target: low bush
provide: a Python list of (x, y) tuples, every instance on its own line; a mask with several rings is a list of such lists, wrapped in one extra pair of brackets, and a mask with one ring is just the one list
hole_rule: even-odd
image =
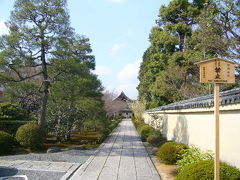
[(111, 122), (108, 127), (105, 127), (101, 132), (101, 136), (98, 141), (100, 143), (104, 141), (108, 136), (118, 125), (121, 121), (123, 119), (116, 119), (118, 120), (111, 121)]
[(160, 132), (156, 132), (152, 133), (152, 134), (148, 136), (147, 141), (147, 142), (153, 146), (158, 147), (165, 142), (166, 142), (166, 138), (164, 138)]
[(178, 169), (179, 173), (181, 171), (190, 164), (198, 162), (205, 160), (212, 160), (213, 158), (213, 153), (210, 151), (203, 152), (198, 148), (194, 146), (190, 146), (189, 149), (184, 150), (184, 152), (181, 156), (181, 159), (177, 161)]
[(152, 127), (146, 124), (142, 124), (144, 125), (138, 126), (138, 132), (142, 140), (142, 141), (146, 141), (148, 137), (149, 136), (155, 132), (156, 130)]
[(164, 163), (169, 164), (176, 164), (177, 161), (181, 159), (181, 155), (185, 152), (183, 151), (188, 148), (188, 146), (184, 144), (175, 142), (166, 142), (166, 143), (162, 145), (159, 149), (157, 153), (157, 157), (159, 157)]
[(137, 126), (139, 126), (143, 123), (141, 123), (134, 117), (132, 117), (132, 121), (136, 129), (139, 127)]
[(28, 120), (29, 118), (29, 116), (27, 112), (23, 109), (19, 107), (15, 104), (8, 103), (4, 102), (5, 103), (0, 103), (0, 120)]
[(25, 124), (29, 123), (29, 121), (25, 121), (11, 120), (1, 120), (0, 123), (0, 130), (3, 131), (4, 131), (10, 134), (15, 135), (19, 127)]
[(115, 129), (121, 121), (121, 119), (117, 119), (117, 120), (112, 121), (109, 127), (111, 130)]
[(8, 154), (10, 151), (11, 153), (12, 147), (14, 144), (14, 139), (9, 133), (2, 131), (0, 131), (0, 154), (2, 155), (4, 154)]
[(25, 147), (28, 147), (32, 149), (37, 149), (42, 147), (44, 142), (46, 138), (46, 136), (45, 132), (39, 125), (34, 123), (29, 123), (31, 124), (26, 124), (21, 126), (17, 131), (16, 135), (16, 139), (19, 144)]
[[(206, 161), (202, 161), (195, 163), (189, 165), (180, 172), (177, 176), (176, 180), (209, 180), (214, 179), (214, 161), (212, 160), (204, 160)], [(240, 170), (235, 167), (228, 165), (225, 163), (221, 163), (220, 166), (220, 179), (222, 179), (235, 180), (240, 179)]]

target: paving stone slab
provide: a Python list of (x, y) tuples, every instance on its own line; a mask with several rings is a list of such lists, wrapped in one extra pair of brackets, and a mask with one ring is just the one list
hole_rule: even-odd
[(16, 160), (12, 161), (2, 160), (0, 162), (0, 168), (14, 168), (20, 170), (29, 170), (46, 171), (53, 171), (62, 172), (66, 172), (73, 166), (77, 166), (77, 167), (81, 165), (80, 163), (74, 163), (60, 162), (56, 162), (38, 161), (33, 161), (27, 160), (29, 161), (23, 160)]
[(79, 179), (88, 180), (151, 180), (161, 180), (161, 179), (158, 173), (148, 155), (135, 128), (132, 123), (130, 119), (124, 119), (99, 148), (96, 150), (95, 155), (90, 157), (88, 161), (81, 166), (69, 179), (74, 180), (81, 180)]

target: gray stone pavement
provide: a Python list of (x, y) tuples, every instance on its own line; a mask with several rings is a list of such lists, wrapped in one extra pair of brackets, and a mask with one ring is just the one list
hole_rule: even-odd
[(61, 179), (63, 180), (70, 176), (79, 166), (87, 161), (90, 157), (90, 156), (94, 154), (95, 150), (72, 150), (66, 151), (56, 153), (52, 153), (48, 154), (47, 153), (37, 154), (35, 153), (19, 155), (1, 156), (0, 159), (0, 180), (5, 180), (6, 175), (8, 178), (6, 179), (12, 179), (17, 180), (15, 179), (34, 180), (57, 180)]
[[(11, 161), (7, 160), (1, 160), (0, 163), (0, 180), (5, 179), (4, 177), (9, 176), (11, 177), (7, 178), (8, 179), (14, 179), (10, 176), (18, 177), (20, 178), (17, 179), (33, 179), (33, 180), (37, 179), (42, 180), (48, 179), (55, 180), (64, 179), (71, 175), (81, 164), (79, 163), (58, 162), (46, 161), (42, 161), (22, 160), (15, 160)], [(23, 177), (21, 178), (18, 176), (25, 176), (25, 178)]]
[(124, 119), (114, 131), (102, 145), (98, 149), (95, 155), (90, 157), (70, 178), (72, 180), (134, 180), (159, 180), (161, 179), (159, 175), (147, 153), (137, 133), (137, 132), (130, 119)]

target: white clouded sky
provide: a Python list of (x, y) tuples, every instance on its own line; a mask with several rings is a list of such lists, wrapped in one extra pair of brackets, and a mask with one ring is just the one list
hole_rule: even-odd
[(94, 73), (101, 76), (110, 75), (112, 73), (112, 69), (110, 67), (104, 66), (96, 66), (95, 71), (94, 69)]
[(108, 85), (105, 90), (114, 91), (118, 93), (119, 93), (123, 91), (131, 98), (136, 99), (137, 97), (137, 90), (136, 88), (139, 82), (138, 79), (137, 79), (140, 66), (140, 64), (142, 61), (142, 59), (139, 59), (135, 61), (126, 65), (118, 72), (113, 72), (111, 68), (108, 66), (96, 66), (96, 70), (94, 72), (98, 75), (100, 79), (105, 79), (116, 76), (115, 78), (115, 80), (117, 76), (116, 86)]
[(120, 3), (124, 1), (125, 0), (107, 0), (111, 2)]
[[(159, 9), (161, 5), (169, 3), (169, 0), (101, 0), (68, 0), (68, 6), (70, 17), (71, 25), (79, 35), (84, 35), (90, 39), (91, 46), (93, 50), (93, 54), (96, 59), (96, 69), (95, 73), (97, 73), (104, 87), (111, 88), (120, 91), (124, 90), (127, 96), (135, 100), (138, 94), (136, 88), (138, 84), (137, 76), (138, 66), (135, 61), (141, 57), (146, 49), (149, 47), (149, 35), (151, 28), (155, 25), (155, 21), (158, 17)], [(7, 32), (3, 20), (9, 20), (10, 13), (13, 8), (14, 0), (1, 0), (0, 27), (0, 34)]]
[(112, 56), (117, 55), (117, 54), (124, 46), (124, 44), (114, 44), (109, 51), (109, 55)]
[(8, 33), (8, 29), (5, 24), (5, 21), (4, 20), (0, 20), (0, 35), (7, 34)]
[(138, 94), (137, 91), (136, 87), (137, 87), (139, 83), (138, 79), (137, 79), (140, 66), (140, 64), (142, 61), (142, 59), (138, 59), (132, 63), (130, 63), (125, 66), (119, 71), (117, 76), (118, 78), (118, 85), (116, 89), (119, 92), (124, 91), (128, 96), (132, 98), (136, 98), (137, 94)]
[(132, 63), (128, 64), (125, 66), (123, 68), (118, 74), (118, 79), (120, 83), (125, 83), (134, 82), (136, 79), (138, 75), (140, 64), (142, 60), (140, 59)]

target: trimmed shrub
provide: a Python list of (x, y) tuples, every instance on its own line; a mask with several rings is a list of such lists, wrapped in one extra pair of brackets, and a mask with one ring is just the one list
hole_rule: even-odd
[(183, 151), (188, 148), (188, 146), (184, 144), (175, 142), (168, 142), (164, 144), (159, 148), (159, 149), (157, 153), (157, 157), (158, 157), (162, 160), (167, 164), (176, 164), (177, 161), (181, 159), (181, 155), (185, 152)]
[(100, 143), (104, 141), (108, 136), (118, 125), (122, 120), (123, 119), (118, 119), (113, 121), (112, 121), (109, 126), (104, 128), (101, 132), (101, 136), (98, 141)]
[(136, 129), (140, 126), (144, 125), (143, 121), (139, 121), (134, 117), (132, 117), (132, 121)]
[(19, 127), (25, 124), (29, 123), (29, 121), (25, 121), (11, 120), (0, 120), (0, 130), (3, 131), (4, 131), (10, 134), (15, 135)]
[(146, 124), (142, 125), (138, 127), (138, 132), (142, 140), (142, 141), (146, 141), (149, 135), (150, 135), (156, 131), (154, 128)]
[(135, 117), (132, 117), (131, 119), (136, 129), (138, 127), (138, 123)]
[(147, 141), (147, 142), (153, 146), (158, 147), (165, 142), (166, 142), (166, 138), (163, 137), (160, 132), (154, 132), (154, 133), (148, 136)]
[[(189, 165), (180, 172), (177, 176), (176, 180), (209, 180), (214, 179), (214, 161), (212, 160), (204, 160), (206, 161), (202, 161), (195, 163)], [(225, 163), (221, 163), (220, 166), (220, 179), (224, 179), (235, 180), (240, 179), (240, 170), (235, 167), (229, 165)]]
[(10, 151), (11, 153), (12, 147), (14, 144), (14, 139), (11, 135), (6, 132), (2, 131), (0, 131), (0, 152), (1, 156), (3, 154), (8, 154)]
[(29, 123), (31, 124), (26, 124), (21, 126), (17, 131), (16, 135), (16, 139), (19, 144), (25, 147), (30, 147), (28, 148), (35, 149), (40, 148), (42, 147), (46, 137), (44, 130), (37, 124), (33, 123)]
[(200, 152), (202, 151), (198, 148), (194, 146), (190, 146), (190, 148), (183, 151), (185, 152), (181, 155), (181, 159), (177, 161), (178, 169), (179, 173), (181, 171), (190, 164), (198, 162), (205, 160), (213, 160), (213, 155), (212, 151)]
[(112, 121), (109, 127), (111, 130), (115, 129), (121, 121), (123, 119), (118, 119), (113, 121)]
[(29, 118), (29, 116), (27, 112), (23, 109), (19, 107), (15, 104), (7, 103), (0, 103), (0, 120), (28, 120)]

